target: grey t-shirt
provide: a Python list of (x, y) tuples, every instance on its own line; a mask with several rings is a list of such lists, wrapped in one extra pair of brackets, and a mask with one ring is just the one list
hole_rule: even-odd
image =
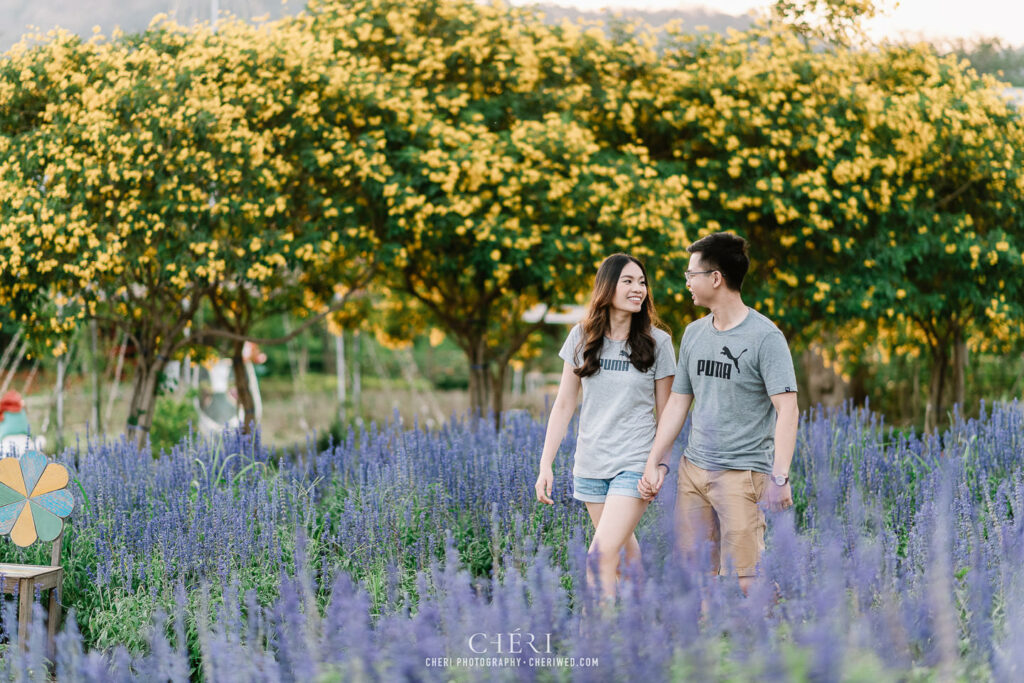
[[(671, 376), (676, 366), (670, 334), (653, 327), (652, 332), (656, 345), (655, 362), (646, 372), (640, 372), (629, 360), (630, 350), (627, 341), (616, 341), (606, 338), (601, 353), (601, 370), (581, 380), (583, 394), (573, 474), (580, 477), (608, 479), (624, 471), (643, 472), (656, 431), (655, 400), (655, 380)], [(583, 364), (583, 348), (578, 348), (583, 333), (578, 323), (570, 332), (559, 353), (561, 358), (576, 368)]]
[(706, 470), (750, 470), (770, 474), (774, 457), (774, 432), (777, 415), (769, 396), (797, 390), (793, 361), (784, 335), (771, 320), (751, 308), (740, 324), (726, 331), (714, 329), (712, 315), (708, 315), (688, 325), (680, 342), (679, 357), (672, 390), (677, 393), (694, 395), (691, 434), (684, 455), (695, 464)]

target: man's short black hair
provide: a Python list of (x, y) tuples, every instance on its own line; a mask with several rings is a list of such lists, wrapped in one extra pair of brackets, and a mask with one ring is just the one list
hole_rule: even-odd
[(718, 232), (706, 236), (691, 244), (686, 250), (691, 254), (700, 253), (703, 268), (709, 270), (716, 270), (721, 273), (728, 288), (737, 292), (741, 291), (742, 284), (749, 267), (749, 259), (747, 255), (747, 244), (746, 240), (733, 233), (725, 232)]

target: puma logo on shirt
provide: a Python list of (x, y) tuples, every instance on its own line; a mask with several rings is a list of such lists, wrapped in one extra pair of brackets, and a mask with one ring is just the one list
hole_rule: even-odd
[(616, 360), (605, 358), (599, 359), (602, 370), (619, 371), (628, 371), (630, 366), (630, 361), (626, 360)]
[(731, 379), (732, 366), (728, 363), (712, 360), (697, 360), (697, 377), (706, 376), (724, 379)]
[(731, 375), (734, 365), (737, 372), (740, 373), (739, 363), (739, 359), (749, 349), (743, 349), (738, 356), (734, 356), (730, 349), (724, 345), (720, 353), (728, 358), (732, 362), (732, 366), (728, 363), (714, 360), (697, 360), (697, 376), (706, 376), (724, 379), (731, 379)]
[(731, 351), (727, 346), (723, 346), (721, 353), (721, 355), (724, 355), (730, 359), (735, 365), (737, 372), (739, 372), (739, 358), (749, 349), (744, 349), (739, 355), (734, 357)]

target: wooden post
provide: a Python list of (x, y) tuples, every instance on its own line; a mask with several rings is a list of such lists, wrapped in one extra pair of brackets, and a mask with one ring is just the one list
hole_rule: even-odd
[(55, 423), (56, 435), (56, 448), (58, 452), (63, 448), (64, 442), (63, 432), (64, 422), (64, 381), (67, 368), (67, 360), (68, 352), (58, 358), (57, 363)]
[(354, 334), (353, 363), (352, 372), (352, 400), (358, 415), (361, 399), (361, 333), (357, 330)]
[[(61, 615), (60, 615), (63, 577), (62, 571), (59, 579), (54, 587), (50, 589), (47, 621), (48, 641), (47, 645), (50, 658), (54, 661), (56, 656), (55, 638)], [(51, 566), (59, 567), (61, 557), (63, 534), (63, 529), (53, 542), (51, 548)]]
[(965, 409), (966, 397), (966, 371), (969, 355), (964, 331), (959, 329), (954, 333), (953, 350), (953, 403), (958, 405), (962, 414)]
[(21, 340), (21, 336), (23, 332), (20, 326), (11, 339), (3, 353), (0, 357), (0, 376), (6, 371), (8, 363), (18, 344)]
[(106, 407), (104, 422), (110, 423), (112, 410), (119, 391), (119, 387), (122, 375), (125, 358), (128, 342), (128, 333), (125, 333), (118, 351), (118, 358), (111, 390)]
[(47, 620), (47, 654), (51, 660), (55, 660), (56, 653), (55, 644), (55, 640), (59, 619), (59, 596), (60, 588), (56, 586), (50, 589)]
[(34, 598), (34, 593), (33, 580), (23, 578), (19, 580), (19, 602), (18, 621), (19, 645), (23, 652), (27, 650), (29, 626), (32, 618), (32, 610)]
[[(28, 344), (27, 340), (23, 342), (13, 360), (0, 388), (0, 395), (6, 392), (14, 377), (28, 349)], [(2, 376), (6, 367), (7, 360), (6, 353), (3, 361), (0, 365), (0, 376)]]
[(176, 392), (179, 398), (183, 397), (192, 386), (192, 379), (191, 354), (186, 355), (182, 363), (181, 380), (178, 384)]
[[(305, 431), (310, 429), (305, 416), (308, 414), (305, 388), (306, 384), (305, 380), (308, 367), (308, 350), (301, 335), (286, 342), (286, 348), (293, 381), (293, 391), (299, 410), (299, 427)], [(290, 318), (286, 315), (283, 320), (286, 335), (291, 333), (292, 329)]]
[(51, 566), (60, 566), (60, 562), (62, 549), (62, 545), (63, 529), (62, 529), (59, 535), (53, 542), (51, 548)]
[(101, 420), (102, 414), (102, 404), (100, 374), (100, 362), (98, 348), (98, 332), (96, 319), (89, 320), (91, 377), (93, 402), (92, 409), (92, 423), (96, 434), (103, 434), (103, 429)]
[(345, 404), (347, 399), (346, 390), (346, 372), (345, 357), (344, 334), (342, 330), (335, 337), (336, 372), (337, 384), (338, 418), (343, 423), (345, 419)]

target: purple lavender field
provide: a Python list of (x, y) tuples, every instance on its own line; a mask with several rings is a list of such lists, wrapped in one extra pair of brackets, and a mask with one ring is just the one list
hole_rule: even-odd
[[(487, 420), (454, 419), (435, 432), (392, 424), (357, 434), (325, 451), (272, 452), (254, 438), (231, 433), (214, 445), (187, 440), (158, 458), (125, 443), (83, 444), (60, 458), (73, 471), (76, 508), (65, 542), (65, 620), (51, 674), (47, 674), (40, 612), (25, 656), (19, 650), (12, 604), (5, 605), (2, 677), (19, 680), (101, 681), (122, 680), (304, 681), (397, 680), (860, 680), (1020, 680), (1024, 675), (1024, 422), (1021, 404), (982, 406), (978, 420), (954, 415), (947, 431), (927, 437), (898, 433), (865, 409), (820, 410), (803, 416), (795, 461), (796, 509), (770, 517), (763, 582), (745, 599), (733, 580), (716, 580), (681, 563), (672, 550), (672, 480), (637, 530), (644, 554), (644, 573), (623, 579), (619, 605), (603, 609), (583, 582), (590, 529), (584, 507), (570, 498), (571, 436), (556, 463), (556, 506), (541, 506), (533, 501), (533, 483), (545, 427), (526, 415), (509, 415), (500, 433)], [(5, 544), (2, 561), (41, 562), (45, 548), (24, 552)]]

